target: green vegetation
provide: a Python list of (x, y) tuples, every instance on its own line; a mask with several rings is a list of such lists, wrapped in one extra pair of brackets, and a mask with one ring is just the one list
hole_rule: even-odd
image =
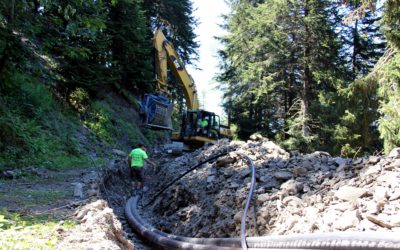
[(373, 0), (347, 1), (305, 0), (274, 0), (270, 1), (229, 1), (232, 11), (226, 17), (226, 28), (229, 33), (219, 39), (226, 45), (220, 52), (222, 73), (217, 77), (225, 94), (224, 106), (231, 113), (231, 122), (237, 124), (239, 138), (245, 138), (256, 132), (275, 139), (289, 150), (299, 149), (305, 152), (316, 150), (324, 150), (334, 154), (350, 157), (381, 152), (383, 144), (386, 152), (400, 145), (399, 120), (399, 27), (400, 4), (396, 1), (384, 1), (382, 9), (378, 8), (381, 3)]
[(45, 191), (26, 189), (17, 189), (10, 193), (4, 193), (0, 192), (1, 200), (18, 200), (22, 203), (19, 204), (25, 207), (37, 205), (50, 205), (55, 203), (59, 200), (68, 196), (68, 192), (64, 191)]
[[(173, 1), (159, 0), (157, 6), (174, 5), (174, 10), (156, 7), (150, 2), (138, 0), (96, 1), (92, 2), (74, 0), (72, 1), (42, 1), (24, 2), (12, 1), (0, 5), (0, 169), (21, 168), (28, 166), (40, 166), (52, 169), (66, 169), (93, 166), (93, 161), (87, 154), (96, 154), (95, 161), (100, 161), (108, 157), (112, 148), (127, 150), (141, 140), (149, 144), (166, 134), (160, 132), (148, 131), (137, 124), (138, 118), (135, 113), (138, 109), (137, 100), (140, 95), (154, 90), (152, 62), (152, 27), (160, 25), (169, 19), (168, 36), (178, 40), (178, 48), (188, 62), (197, 45), (192, 27), (194, 22), (190, 0)], [(181, 13), (176, 16), (175, 9), (180, 9)]]
[(69, 115), (55, 100), (47, 86), (38, 83), (36, 79), (20, 72), (14, 72), (9, 78), (5, 78), (6, 80), (2, 86), (1, 91), (3, 95), (1, 99), (0, 122), (1, 131), (0, 136), (1, 141), (0, 166), (11, 167), (37, 165), (56, 165), (63, 167), (66, 163), (62, 163), (67, 158), (72, 162), (81, 162), (82, 158), (77, 147), (77, 143), (71, 135), (79, 126), (78, 120)]
[(75, 227), (75, 222), (68, 220), (60, 224), (48, 216), (26, 216), (24, 217), (18, 214), (10, 214), (5, 211), (0, 211), (0, 232), (2, 236), (0, 239), (0, 249), (56, 249), (56, 244), (58, 241), (58, 235), (57, 230), (62, 229), (71, 229)]

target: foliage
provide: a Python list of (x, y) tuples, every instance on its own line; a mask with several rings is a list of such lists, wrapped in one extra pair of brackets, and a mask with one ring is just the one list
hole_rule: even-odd
[(77, 88), (69, 94), (69, 102), (71, 105), (78, 113), (83, 114), (86, 112), (89, 100), (90, 100), (88, 92), (85, 89), (81, 88)]
[(59, 72), (64, 78), (63, 87), (70, 89), (77, 87), (83, 87), (93, 91), (106, 85), (111, 83), (112, 79), (109, 68), (107, 66), (107, 53), (109, 45), (109, 36), (105, 33), (106, 25), (106, 17), (107, 13), (103, 1), (87, 1), (76, 0), (72, 1), (52, 1), (42, 3), (43, 10), (39, 18), (39, 26), (48, 26), (37, 35), (44, 40), (45, 49), (54, 55), (63, 59), (65, 63), (60, 65)]
[[(366, 154), (376, 151), (380, 144), (377, 132), (376, 121), (378, 117), (378, 97), (376, 93), (376, 85), (371, 85), (362, 78), (369, 73), (382, 54), (386, 43), (379, 29), (382, 25), (378, 22), (381, 18), (381, 12), (367, 9), (374, 5), (351, 1), (346, 1), (346, 7), (335, 1), (315, 1), (311, 0), (299, 1), (284, 0), (286, 1), (230, 1), (232, 11), (226, 18), (226, 27), (229, 33), (220, 39), (225, 45), (225, 49), (220, 52), (222, 73), (217, 76), (225, 93), (224, 106), (233, 123), (237, 123), (239, 136), (244, 139), (256, 131), (274, 138), (290, 149), (299, 148), (306, 151), (318, 149), (328, 151), (332, 153), (349, 155), (360, 150)], [(352, 14), (362, 8), (356, 22), (344, 23), (342, 17)]]
[(378, 95), (382, 100), (380, 104), (380, 112), (383, 114), (379, 120), (379, 127), (380, 135), (384, 142), (384, 148), (387, 153), (394, 147), (400, 146), (400, 130), (399, 125), (400, 117), (398, 108), (400, 99), (400, 73), (400, 57), (399, 53), (400, 45), (399, 27), (400, 5), (397, 1), (388, 1), (385, 3), (384, 26), (384, 33), (388, 40), (390, 46), (384, 55), (378, 63), (376, 67), (375, 78), (378, 83)]
[(190, 0), (144, 0), (144, 8), (146, 11), (152, 30), (156, 30), (158, 28), (162, 28), (168, 40), (172, 42), (174, 46), (184, 63), (185, 64), (191, 63), (193, 59), (197, 60), (198, 56), (197, 51), (199, 44), (195, 40), (196, 36), (194, 32), (194, 28), (197, 24), (197, 20), (193, 17), (193, 8)]
[(120, 0), (115, 4), (110, 6), (109, 19), (107, 25), (107, 32), (111, 39), (110, 49), (112, 50), (112, 58), (109, 64), (113, 70), (115, 77), (121, 85), (135, 93), (143, 93), (151, 91), (153, 86), (150, 85), (152, 76), (151, 49), (151, 38), (149, 30), (146, 24), (146, 20), (144, 12), (141, 5), (141, 1), (135, 0)]
[[(107, 149), (98, 149), (98, 143), (110, 143), (110, 146), (125, 147), (148, 139), (144, 137), (140, 128), (126, 116), (122, 118), (115, 114), (115, 107), (96, 99), (116, 90), (131, 102), (132, 106), (137, 108), (133, 95), (153, 90), (154, 85), (151, 79), (151, 29), (146, 19), (143, 2), (139, 0), (86, 1), (78, 0), (68, 1), (59, 0), (55, 1), (11, 1), (0, 3), (0, 166), (4, 168), (34, 165), (57, 169), (92, 166), (91, 161), (86, 155), (89, 151), (95, 151), (99, 157), (106, 157)], [(150, 132), (148, 136), (153, 140), (164, 135)], [(87, 124), (88, 133), (80, 124)], [(87, 142), (82, 141), (83, 136), (87, 137)], [(72, 111), (64, 104), (70, 104)], [(96, 145), (90, 148), (86, 143)]]
[[(0, 142), (0, 166), (19, 167), (37, 165), (56, 170), (92, 166), (91, 160), (86, 155), (88, 151), (96, 150), (91, 147), (85, 149), (78, 138), (82, 130), (79, 126), (80, 120), (72, 116), (73, 114), (62, 108), (55, 100), (48, 87), (37, 83), (34, 79), (18, 72), (14, 72), (2, 86), (2, 93), (8, 93), (0, 97)], [(111, 98), (101, 101), (89, 101), (87, 92), (82, 89), (78, 89), (70, 94), (70, 101), (78, 111), (83, 122), (93, 132), (94, 138), (88, 137), (88, 143), (97, 144), (98, 139), (113, 146), (129, 148), (141, 141), (148, 143), (162, 137), (164, 133), (150, 132), (144, 137), (141, 130), (132, 118), (133, 116), (126, 110), (122, 110), (118, 104), (111, 104), (115, 99)], [(97, 153), (102, 156), (101, 150)]]
[[(399, 30), (398, 22), (400, 13), (400, 4), (396, 1), (385, 1), (384, 4), (383, 13), (382, 30), (388, 43), (388, 46), (385, 52), (376, 64), (372, 72), (369, 73), (362, 81), (366, 83), (367, 86), (375, 88), (376, 90), (374, 101), (379, 101), (379, 105), (377, 109), (380, 115), (379, 120), (374, 122), (374, 126), (378, 125), (380, 137), (383, 141), (385, 152), (389, 152), (393, 147), (400, 146), (399, 133), (399, 119), (397, 107), (399, 98), (399, 77), (400, 63), (398, 51), (400, 47)], [(356, 11), (363, 13), (368, 9), (374, 10), (377, 1), (373, 0), (363, 0), (360, 7)]]
[[(228, 17), (228, 28), (232, 33), (222, 39), (228, 48), (223, 52), (226, 72), (219, 79), (227, 82), (227, 92), (232, 121), (238, 124), (239, 136), (246, 137), (256, 131), (268, 136), (288, 140), (286, 144), (293, 146), (311, 142), (318, 137), (318, 128), (314, 125), (318, 119), (319, 114), (316, 93), (321, 91), (330, 92), (334, 90), (337, 73), (342, 70), (337, 66), (338, 56), (337, 50), (338, 42), (333, 33), (333, 28), (329, 26), (329, 15), (326, 1), (272, 1), (256, 4), (246, 1), (232, 3), (233, 9), (232, 15)], [(234, 93), (245, 93), (240, 95)]]
[[(51, 119), (60, 119), (56, 114), (59, 108), (46, 86), (37, 83), (37, 81), (19, 72), (13, 72), (13, 74), (7, 78), (3, 85), (1, 90), (3, 94), (0, 102), (2, 107), (0, 111), (0, 127), (2, 127), (1, 140), (0, 148), (1, 146), (0, 163), (9, 165), (34, 164), (40, 162), (49, 155), (53, 154), (57, 151), (64, 151), (65, 149), (59, 138), (65, 138), (65, 131), (56, 131), (48, 127)], [(65, 151), (74, 153), (74, 146)], [(61, 125), (62, 120), (57, 123)], [(68, 146), (72, 146), (69, 142)]]
[(400, 146), (400, 130), (399, 126), (400, 118), (400, 112), (399, 108), (400, 102), (400, 56), (398, 51), (384, 66), (380, 71), (382, 77), (378, 81), (379, 85), (379, 89), (378, 91), (379, 95), (382, 99), (379, 110), (383, 114), (379, 120), (379, 130), (381, 138), (384, 140), (384, 147), (386, 152), (389, 152), (392, 148)]

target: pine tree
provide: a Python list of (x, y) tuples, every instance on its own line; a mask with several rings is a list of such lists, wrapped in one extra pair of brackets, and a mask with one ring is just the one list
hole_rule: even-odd
[[(339, 53), (340, 43), (334, 31), (334, 26), (329, 18), (335, 15), (329, 1), (313, 1), (270, 1), (263, 3), (256, 3), (248, 1), (232, 2), (233, 13), (228, 17), (227, 29), (231, 32), (227, 37), (223, 38), (227, 48), (221, 53), (226, 57), (225, 74), (220, 75), (220, 80), (224, 80), (229, 86), (224, 89), (231, 89), (237, 93), (230, 98), (229, 105), (232, 110), (232, 120), (238, 123), (239, 132), (244, 128), (249, 133), (258, 131), (269, 135), (276, 136), (290, 148), (298, 148), (309, 149), (318, 144), (316, 139), (322, 143), (333, 143), (329, 139), (333, 132), (334, 124), (330, 123), (330, 131), (322, 126), (326, 121), (331, 122), (336, 113), (326, 113), (327, 104), (323, 101), (331, 102), (337, 89), (341, 87), (343, 83), (340, 79), (344, 71)], [(246, 123), (247, 119), (251, 119), (251, 124)], [(235, 74), (226, 74), (234, 70)], [(330, 111), (335, 110), (332, 106)]]
[(108, 5), (110, 9), (109, 13), (108, 34), (110, 35), (112, 43), (111, 42), (110, 53), (112, 58), (108, 64), (113, 71), (116, 79), (114, 83), (118, 83), (126, 88), (137, 93), (143, 93), (152, 91), (153, 84), (151, 80), (153, 71), (152, 67), (151, 52), (152, 45), (150, 31), (147, 26), (145, 16), (140, 1), (136, 0), (119, 0), (117, 3)]
[(62, 86), (71, 91), (77, 87), (83, 87), (94, 93), (112, 83), (113, 79), (107, 66), (110, 58), (109, 52), (110, 38), (106, 31), (107, 12), (103, 1), (84, 1), (80, 0), (66, 1), (61, 0), (57, 1), (46, 2), (43, 6), (43, 12), (40, 16), (40, 20), (43, 27), (42, 32), (38, 35), (44, 42), (45, 47), (48, 51), (56, 56), (60, 61), (59, 71), (63, 77), (62, 81)]
[[(381, 139), (383, 140), (385, 152), (390, 151), (393, 147), (400, 146), (400, 118), (399, 114), (400, 94), (399, 90), (400, 84), (400, 79), (399, 75), (400, 67), (400, 57), (399, 52), (400, 44), (400, 28), (397, 21), (400, 20), (400, 3), (397, 1), (384, 1), (383, 14), (382, 30), (388, 43), (387, 49), (383, 55), (379, 60), (370, 74), (362, 79), (363, 83), (372, 88), (377, 87), (377, 98), (379, 102), (379, 111), (381, 115), (377, 123)], [(360, 7), (354, 12), (364, 14), (368, 9), (376, 10), (376, 1), (364, 0), (360, 2)]]
[(383, 114), (379, 120), (379, 130), (381, 138), (384, 140), (384, 147), (386, 152), (390, 151), (393, 147), (400, 147), (400, 78), (399, 74), (400, 70), (400, 55), (399, 51), (400, 47), (400, 29), (399, 25), (400, 15), (400, 3), (397, 1), (386, 1), (384, 8), (384, 22), (383, 31), (388, 41), (389, 47), (376, 66), (375, 78), (378, 82), (378, 94), (381, 99), (380, 112)]
[[(376, 123), (379, 116), (378, 109), (378, 99), (376, 93), (376, 84), (369, 84), (363, 79), (371, 70), (383, 52), (385, 45), (385, 40), (382, 33), (379, 30), (380, 26), (378, 22), (381, 16), (379, 11), (375, 11), (367, 10), (364, 15), (351, 22), (340, 24), (341, 34), (345, 43), (342, 52), (348, 61), (349, 73), (345, 80), (350, 83), (344, 89), (340, 91), (338, 99), (342, 99), (341, 103), (346, 110), (340, 118), (340, 123), (335, 126), (334, 137), (336, 142), (335, 151), (344, 155), (352, 156), (356, 153), (372, 153), (378, 149), (380, 145)], [(345, 13), (350, 17), (352, 12), (361, 6), (359, 1), (349, 2), (348, 8), (350, 12)]]
[(151, 27), (154, 31), (158, 28), (162, 28), (167, 39), (173, 43), (175, 48), (183, 61), (184, 64), (192, 63), (198, 59), (197, 49), (199, 45), (195, 40), (196, 36), (194, 32), (194, 28), (197, 24), (197, 21), (193, 15), (193, 8), (190, 0), (144, 0), (143, 2), (144, 9), (147, 10), (147, 16)]
[(239, 136), (244, 137), (248, 136), (256, 131), (272, 136), (281, 125), (278, 121), (282, 114), (282, 108), (280, 100), (284, 99), (281, 92), (278, 90), (282, 88), (279, 78), (285, 74), (284, 69), (278, 66), (285, 60), (285, 55), (281, 55), (285, 44), (282, 32), (276, 29), (280, 20), (276, 12), (284, 7), (281, 1), (272, 1), (267, 5), (259, 5), (249, 2), (242, 2), (238, 3), (232, 2), (233, 14), (228, 17), (228, 28), (231, 34), (221, 39), (226, 45), (226, 50), (220, 52), (224, 63), (223, 73), (219, 76), (219, 80), (224, 82), (225, 86), (221, 86), (229, 91), (225, 99), (228, 100), (228, 110), (231, 121), (237, 124)]

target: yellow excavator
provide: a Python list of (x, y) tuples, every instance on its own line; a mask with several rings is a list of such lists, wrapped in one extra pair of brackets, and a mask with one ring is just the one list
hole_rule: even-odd
[(171, 139), (174, 141), (180, 141), (192, 148), (200, 146), (206, 143), (212, 143), (221, 138), (232, 138), (232, 133), (228, 126), (221, 125), (220, 117), (213, 112), (203, 110), (199, 109), (199, 102), (196, 88), (193, 80), (187, 71), (172, 43), (167, 40), (162, 31), (159, 29), (154, 33), (153, 43), (155, 54), (155, 66), (157, 78), (157, 89), (159, 93), (156, 95), (146, 94), (141, 103), (141, 112), (144, 124), (153, 129), (169, 130), (173, 130), (171, 121), (173, 105), (168, 97), (168, 86), (167, 73), (169, 68), (178, 81), (183, 92), (187, 108), (187, 112), (183, 115), (179, 131), (173, 132)]

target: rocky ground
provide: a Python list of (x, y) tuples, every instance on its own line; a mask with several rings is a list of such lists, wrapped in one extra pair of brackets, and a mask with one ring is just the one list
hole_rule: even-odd
[[(192, 237), (237, 237), (240, 233), (240, 223), (246, 198), (250, 187), (251, 172), (247, 163), (239, 153), (247, 154), (255, 164), (256, 176), (256, 186), (250, 211), (248, 215), (247, 236), (344, 231), (381, 231), (400, 232), (400, 148), (395, 149), (387, 156), (372, 156), (355, 159), (332, 157), (328, 153), (320, 151), (303, 155), (296, 151), (287, 152), (271, 141), (260, 136), (253, 136), (251, 141), (243, 142), (220, 141), (218, 144), (179, 156), (169, 155), (163, 147), (154, 148), (149, 155), (158, 163), (156, 168), (146, 169), (146, 186), (148, 190), (139, 202), (139, 211), (144, 218), (157, 228), (168, 233)], [(126, 221), (124, 214), (125, 203), (132, 193), (126, 166), (126, 155), (122, 152), (115, 151), (115, 158), (103, 167), (73, 173), (64, 183), (49, 184), (48, 188), (69, 190), (71, 197), (54, 206), (64, 217), (72, 218), (78, 222), (77, 226), (69, 230), (59, 229), (56, 233), (59, 239), (58, 248), (71, 249), (77, 246), (83, 249), (154, 249), (135, 234)], [(230, 150), (228, 155), (201, 166), (188, 174), (167, 189), (150, 205), (144, 207), (163, 187), (198, 163), (215, 155)], [(46, 183), (38, 183), (31, 188), (43, 188)], [(37, 212), (41, 210), (52, 211), (52, 207), (33, 209)], [(14, 205), (9, 202), (7, 205), (10, 209)]]
[(400, 232), (400, 148), (395, 149), (387, 156), (374, 156), (352, 159), (333, 157), (325, 152), (316, 152), (304, 155), (297, 152), (287, 152), (266, 138), (254, 135), (253, 140), (246, 142), (233, 142), (221, 141), (218, 145), (173, 159), (165, 159), (160, 166), (157, 182), (143, 199), (148, 200), (161, 187), (178, 176), (197, 163), (224, 150), (233, 151), (229, 155), (212, 163), (208, 163), (184, 177), (166, 191), (152, 204), (141, 213), (157, 228), (169, 233), (193, 237), (236, 237), (240, 235), (240, 224), (244, 206), (250, 185), (251, 173), (247, 163), (236, 153), (240, 152), (249, 156), (255, 164), (256, 174), (256, 187), (253, 197), (252, 208), (248, 216), (247, 234), (251, 236), (264, 235), (278, 235), (296, 233), (316, 233), (340, 231), (383, 231)]

